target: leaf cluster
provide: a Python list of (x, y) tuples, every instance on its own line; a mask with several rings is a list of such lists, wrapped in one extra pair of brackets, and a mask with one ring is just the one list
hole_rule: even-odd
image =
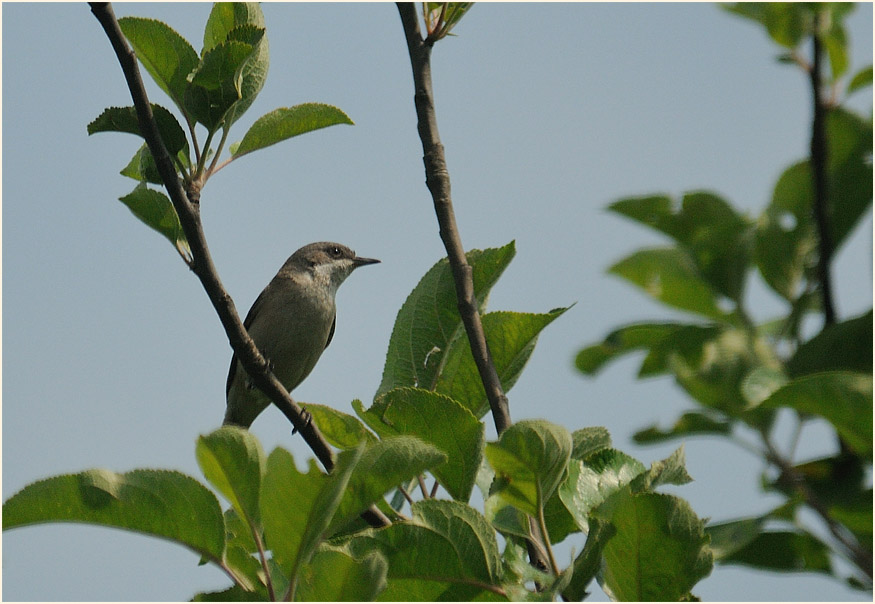
[[(495, 442), (486, 442), (483, 416), (489, 410), (456, 306), (450, 269), (446, 258), (427, 271), (399, 311), (389, 344), (382, 382), (369, 408), (354, 400), (355, 416), (315, 403), (306, 406), (325, 438), (341, 450), (332, 474), (325, 476), (310, 460), (307, 472), (299, 472), (290, 453), (278, 447), (266, 457), (254, 435), (229, 425), (198, 439), (196, 457), (207, 481), (231, 506), (223, 512), (214, 493), (192, 477), (160, 470), (139, 470), (119, 475), (102, 469), (51, 478), (25, 487), (4, 503), (3, 530), (45, 522), (83, 522), (135, 531), (177, 542), (224, 570), (234, 584), (219, 592), (199, 594), (195, 599), (434, 600), (583, 599), (593, 578), (618, 599), (682, 600), (713, 567), (704, 523), (680, 497), (655, 492), (660, 485), (688, 483), (682, 448), (649, 468), (613, 447), (605, 428), (584, 428), (573, 432), (542, 420), (524, 420), (510, 426)], [(500, 311), (482, 315), (503, 388), (511, 389), (532, 353), (540, 331), (568, 309), (562, 308), (541, 314)], [(515, 254), (513, 241), (504, 247), (467, 253), (482, 311), (490, 290)], [(564, 570), (552, 555), (552, 545), (574, 535), (581, 540), (580, 552)], [(525, 542), (536, 542), (547, 550), (550, 568), (537, 570), (525, 560)], [(374, 503), (394, 522), (382, 529), (367, 528), (358, 516)], [(482, 512), (469, 504), (476, 484), (485, 503)]]
[[(142, 65), (182, 115), (181, 123), (171, 111), (157, 104), (151, 106), (161, 138), (190, 197), (197, 200), (201, 189), (210, 176), (235, 159), (292, 137), (333, 125), (354, 123), (337, 107), (320, 103), (306, 103), (274, 110), (256, 120), (240, 141), (229, 146), (230, 157), (219, 163), (232, 125), (246, 112), (264, 86), (269, 66), (269, 50), (263, 14), (258, 3), (215, 3), (205, 26), (202, 51), (198, 54), (190, 43), (168, 25), (158, 20), (128, 16), (118, 20), (119, 26)], [(144, 143), (120, 173), (139, 182), (133, 191), (121, 198), (135, 216), (167, 238), (185, 260), (190, 259), (191, 251), (171, 201), (164, 193), (150, 188), (148, 184), (163, 184), (150, 151)], [(88, 134), (111, 131), (142, 135), (134, 107), (107, 107), (87, 128)], [(198, 137), (198, 126), (207, 131), (203, 144)], [(218, 144), (213, 148), (214, 138), (220, 134)]]
[[(831, 554), (850, 555), (863, 573), (867, 554), (871, 566), (872, 538), (872, 489), (865, 477), (872, 464), (872, 311), (823, 328), (815, 337), (804, 338), (804, 320), (821, 312), (823, 285), (818, 272), (818, 242), (811, 158), (790, 165), (777, 180), (769, 205), (755, 219), (741, 214), (720, 196), (703, 190), (686, 193), (679, 202), (664, 194), (616, 200), (609, 210), (665, 234), (671, 243), (664, 247), (640, 250), (614, 264), (608, 271), (632, 283), (654, 299), (694, 318), (688, 321), (640, 322), (616, 328), (602, 342), (585, 347), (576, 356), (576, 367), (585, 374), (594, 375), (613, 359), (641, 350), (645, 353), (638, 377), (670, 375), (697, 405), (668, 427), (649, 426), (634, 434), (639, 443), (654, 443), (697, 435), (726, 438), (759, 452), (779, 473), (763, 475), (763, 488), (784, 494), (787, 503), (767, 514), (708, 526), (716, 561), (726, 564), (743, 564), (770, 570), (823, 572), (838, 576), (830, 561)], [(826, 113), (827, 189), (829, 232), (834, 250), (838, 251), (872, 204), (872, 121), (836, 105)], [(729, 7), (732, 12), (759, 22), (779, 45), (793, 50), (811, 35), (823, 36), (836, 81), (848, 64), (842, 19), (850, 5), (744, 3)], [(826, 458), (796, 462), (772, 442), (777, 412), (791, 413), (799, 429), (815, 417), (827, 421), (845, 448)], [(755, 321), (745, 303), (745, 289), (756, 273), (787, 306), (786, 315)], [(852, 535), (834, 544), (820, 538), (798, 523), (798, 512), (804, 504), (815, 508), (834, 534)], [(759, 446), (744, 442), (740, 435), (751, 432), (760, 438)], [(858, 88), (866, 79), (858, 75), (850, 81), (848, 93)]]

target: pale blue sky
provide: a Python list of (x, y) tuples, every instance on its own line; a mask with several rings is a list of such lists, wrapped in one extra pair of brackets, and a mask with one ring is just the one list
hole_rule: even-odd
[[(657, 421), (665, 425), (693, 404), (670, 380), (635, 381), (639, 358), (621, 360), (592, 381), (572, 370), (573, 354), (621, 323), (679, 316), (604, 272), (611, 263), (642, 246), (663, 244), (658, 236), (604, 211), (606, 204), (626, 195), (712, 189), (753, 217), (762, 210), (782, 169), (807, 154), (810, 103), (807, 81), (798, 70), (773, 60), (778, 51), (761, 29), (708, 4), (478, 4), (434, 54), (434, 80), (440, 129), (447, 154), (458, 221), (465, 248), (499, 246), (515, 238), (518, 255), (492, 293), (489, 309), (542, 312), (577, 301), (577, 305), (545, 331), (525, 373), (509, 395), (513, 419), (543, 417), (571, 428), (606, 425), (618, 447), (647, 463), (666, 457), (677, 445), (638, 447), (629, 440), (633, 431)], [(86, 135), (86, 125), (107, 106), (131, 104), (120, 69), (103, 32), (85, 4), (3, 4), (3, 499), (37, 478), (96, 467), (122, 471), (140, 467), (174, 468), (201, 478), (194, 457), (194, 439), (221, 424), (230, 349), (205, 293), (165, 240), (141, 224), (116, 199), (134, 186), (118, 174), (140, 143), (134, 137), (117, 134)], [(257, 117), (275, 108), (314, 100), (338, 105), (357, 123), (307, 135), (233, 162), (206, 185), (202, 199), (204, 226), (218, 270), (242, 315), (288, 255), (304, 243), (330, 238), (384, 263), (354, 274), (338, 293), (338, 332), (315, 371), (294, 394), (298, 401), (332, 404), (348, 412), (351, 399), (370, 400), (377, 387), (395, 314), (420, 276), (444, 254), (423, 175), (409, 63), (394, 4), (268, 4), (263, 5), (272, 52), (267, 86), (231, 135), (237, 141)], [(224, 575), (174, 544), (117, 531), (86, 526), (48, 525), (3, 534), (3, 597), (7, 600), (176, 600), (227, 586)], [(719, 441), (695, 438), (684, 443), (693, 483), (672, 491), (688, 499), (699, 516), (721, 520), (765, 512), (780, 500), (759, 493), (757, 459)], [(820, 575), (776, 575), (720, 566), (693, 591), (705, 600), (839, 600), (871, 598)], [(872, 304), (872, 210), (836, 260), (836, 285), (840, 317), (859, 314)], [(210, 4), (116, 4), (116, 13), (163, 19), (199, 48)], [(279, 413), (270, 408), (252, 427), (268, 452), (278, 444), (293, 451), (300, 466), (310, 454)], [(872, 61), (872, 4), (864, 4), (849, 19), (853, 72)], [(784, 311), (782, 305), (755, 282), (749, 304), (760, 320)], [(802, 456), (826, 453), (832, 444), (816, 424), (803, 432)], [(869, 89), (853, 99), (857, 111), (871, 112)], [(151, 100), (169, 105), (151, 84)]]

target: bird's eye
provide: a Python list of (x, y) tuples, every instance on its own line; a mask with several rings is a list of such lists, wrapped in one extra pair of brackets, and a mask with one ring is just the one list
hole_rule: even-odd
[(340, 257), (342, 254), (340, 247), (334, 246), (329, 249), (331, 255), (335, 257)]

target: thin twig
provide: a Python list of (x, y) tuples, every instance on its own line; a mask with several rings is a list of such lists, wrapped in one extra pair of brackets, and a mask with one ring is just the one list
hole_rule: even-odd
[(551, 547), (544, 514), (544, 507), (539, 505), (538, 514), (538, 524), (541, 537), (541, 541), (545, 546), (550, 564), (551, 569), (556, 577), (560, 576), (560, 571)]
[[(92, 11), (108, 36), (125, 76), (137, 113), (140, 131), (145, 139), (175, 209), (192, 252), (191, 269), (200, 280), (223, 325), (232, 348), (255, 385), (265, 393), (302, 435), (305, 441), (329, 473), (334, 468), (334, 457), (332, 449), (313, 423), (308, 420), (273, 373), (243, 326), (231, 297), (223, 287), (209, 252), (199, 214), (199, 189), (195, 185), (184, 191), (158, 130), (138, 67), (136, 57), (129, 47), (120, 29), (110, 3), (90, 3)], [(391, 522), (374, 507), (362, 516), (373, 526), (386, 526)]]
[(423, 496), (423, 498), (428, 499), (428, 491), (423, 475), (419, 474), (417, 477), (420, 490)]
[(414, 502), (412, 498), (402, 484), (397, 487), (401, 493), (410, 506), (411, 506), (415, 503)]
[(265, 582), (270, 601), (276, 601), (275, 593), (268, 565), (266, 552), (263, 541), (256, 527), (250, 526), (251, 530), (256, 547), (258, 551), (259, 557), (265, 577)]

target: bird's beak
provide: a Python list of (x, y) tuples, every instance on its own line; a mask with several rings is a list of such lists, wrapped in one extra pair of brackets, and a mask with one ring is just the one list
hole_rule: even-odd
[(381, 261), (377, 259), (357, 257), (353, 258), (353, 263), (356, 268), (362, 266), (371, 264), (380, 263)]

